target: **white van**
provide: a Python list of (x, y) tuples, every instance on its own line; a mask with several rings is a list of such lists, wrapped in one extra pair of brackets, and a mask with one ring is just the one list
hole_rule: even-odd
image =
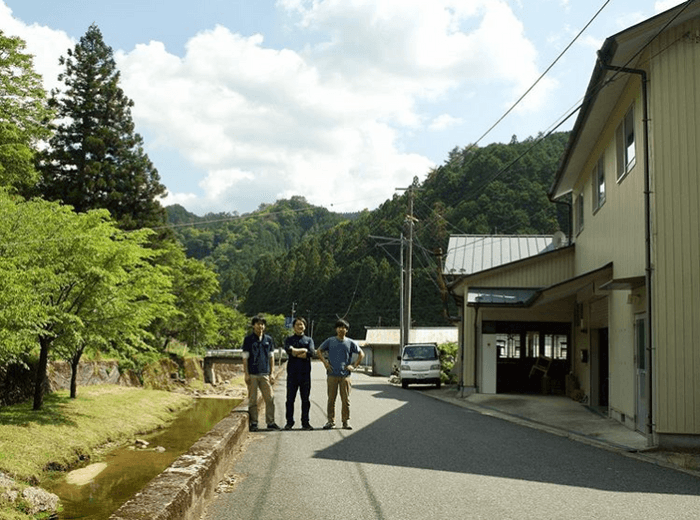
[(409, 384), (434, 384), (437, 388), (441, 388), (441, 367), (437, 345), (433, 343), (423, 343), (419, 344), (408, 344), (404, 346), (401, 357), (396, 358), (400, 361), (399, 374), (403, 388), (407, 388)]

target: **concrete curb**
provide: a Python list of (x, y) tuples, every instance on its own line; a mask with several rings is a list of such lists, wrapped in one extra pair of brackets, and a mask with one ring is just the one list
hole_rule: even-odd
[[(247, 400), (245, 400), (191, 447), (189, 451), (178, 458), (162, 473), (149, 482), (144, 488), (125, 503), (114, 513), (110, 516), (108, 520), (198, 520), (212, 497), (217, 486), (229, 469), (238, 453), (238, 448), (248, 430)], [(284, 366), (275, 374), (276, 381), (284, 370)], [(262, 396), (258, 400), (259, 404), (263, 401)]]

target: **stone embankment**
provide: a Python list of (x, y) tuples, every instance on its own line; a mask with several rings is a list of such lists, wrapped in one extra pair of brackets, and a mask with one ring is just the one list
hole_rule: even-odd
[(27, 514), (36, 515), (42, 513), (55, 513), (59, 502), (59, 497), (40, 488), (32, 486), (26, 486), (19, 483), (0, 472), (0, 501), (11, 503), (15, 503), (21, 500), (25, 505)]

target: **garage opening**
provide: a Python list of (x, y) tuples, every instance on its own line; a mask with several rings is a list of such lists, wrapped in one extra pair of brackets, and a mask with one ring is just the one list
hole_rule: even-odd
[(543, 322), (493, 322), (482, 322), (483, 333), (495, 335), (496, 347), (496, 393), (530, 393), (565, 394), (565, 379), (570, 370), (570, 346), (571, 327), (569, 323)]

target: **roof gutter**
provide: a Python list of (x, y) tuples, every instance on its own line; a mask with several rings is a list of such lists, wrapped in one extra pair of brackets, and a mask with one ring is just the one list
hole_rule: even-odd
[(653, 340), (652, 331), (652, 276), (653, 272), (651, 250), (651, 194), (649, 129), (647, 75), (646, 70), (613, 66), (607, 63), (599, 51), (597, 62), (603, 69), (620, 73), (635, 74), (640, 76), (641, 80), (643, 112), (642, 116), (644, 141), (644, 197), (645, 219), (645, 278), (646, 300), (646, 349), (645, 353), (646, 357), (645, 364), (647, 368), (646, 373), (646, 380), (648, 400), (647, 404), (646, 433), (649, 436), (653, 435), (653, 416), (652, 367)]

